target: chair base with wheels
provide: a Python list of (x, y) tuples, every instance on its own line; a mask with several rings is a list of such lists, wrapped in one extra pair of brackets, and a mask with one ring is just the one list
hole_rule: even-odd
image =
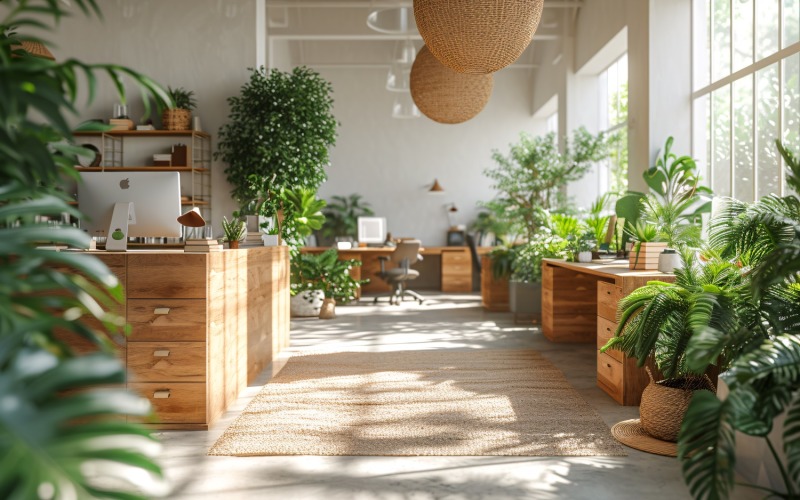
[(416, 278), (420, 275), (418, 271), (410, 268), (411, 265), (422, 258), (419, 255), (420, 242), (417, 240), (411, 240), (400, 242), (392, 254), (391, 260), (398, 263), (398, 267), (387, 270), (385, 263), (391, 259), (383, 256), (379, 257), (381, 270), (378, 276), (393, 288), (390, 293), (377, 296), (374, 298), (373, 303), (377, 303), (379, 298), (385, 296), (389, 296), (389, 303), (393, 305), (399, 305), (405, 297), (411, 296), (421, 304), (424, 302), (424, 298), (419, 294), (407, 288), (407, 282)]

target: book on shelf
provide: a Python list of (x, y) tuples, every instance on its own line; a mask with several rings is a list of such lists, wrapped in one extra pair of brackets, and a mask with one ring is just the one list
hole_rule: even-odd
[(121, 119), (110, 119), (108, 124), (112, 126), (112, 130), (132, 130), (136, 127), (133, 121), (129, 119), (125, 119), (119, 118)]

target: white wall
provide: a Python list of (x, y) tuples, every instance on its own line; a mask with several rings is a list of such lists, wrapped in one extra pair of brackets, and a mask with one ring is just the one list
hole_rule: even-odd
[[(455, 203), (459, 210), (456, 216), (457, 224), (470, 224), (478, 212), (477, 201), (489, 201), (495, 194), (482, 171), (494, 165), (491, 159), (492, 148), (507, 153), (509, 143), (517, 141), (520, 132), (532, 130), (533, 122), (531, 112), (529, 75), (527, 70), (505, 69), (496, 74), (491, 100), (478, 116), (462, 124), (445, 125), (434, 122), (425, 117), (414, 119), (393, 119), (390, 114), (395, 95), (385, 90), (386, 71), (381, 69), (325, 69), (319, 72), (334, 85), (334, 113), (341, 125), (336, 145), (332, 152), (332, 164), (328, 171), (329, 180), (320, 188), (320, 196), (360, 194), (371, 204), (377, 215), (387, 217), (389, 231), (396, 237), (418, 237), (426, 246), (444, 245), (448, 226), (446, 204)], [(446, 192), (437, 195), (427, 193), (434, 179), (438, 179)]]
[[(196, 115), (201, 117), (203, 129), (211, 133), (215, 147), (219, 128), (227, 119), (228, 111), (227, 98), (238, 93), (239, 87), (249, 78), (247, 68), (256, 66), (256, 9), (254, 0), (229, 0), (223, 4), (216, 0), (136, 1), (134, 11), (124, 11), (117, 2), (100, 2), (105, 20), (87, 19), (76, 10), (76, 15), (63, 21), (60, 28), (51, 38), (55, 43), (52, 51), (59, 60), (75, 57), (87, 62), (112, 62), (130, 67), (153, 78), (164, 86), (184, 87), (195, 91), (198, 104)], [(228, 215), (237, 208), (230, 198), (230, 189), (223, 172), (225, 165), (215, 160), (212, 173), (213, 221), (218, 232), (222, 215)], [(117, 98), (110, 83), (100, 75), (100, 87), (93, 105), (86, 107), (81, 100), (80, 116), (75, 118), (75, 123), (91, 118), (109, 118)], [(125, 143), (127, 160), (139, 162), (153, 151), (140, 140)], [(130, 84), (130, 117), (137, 122), (144, 112), (136, 86)]]

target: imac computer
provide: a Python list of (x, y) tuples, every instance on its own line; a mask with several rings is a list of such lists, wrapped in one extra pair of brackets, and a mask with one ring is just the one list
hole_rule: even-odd
[(86, 218), (81, 220), (81, 228), (87, 231), (91, 237), (106, 237), (106, 250), (126, 250), (129, 237), (181, 237), (181, 226), (177, 219), (181, 214), (180, 174), (175, 172), (105, 172), (81, 172), (78, 187), (78, 208)]
[(365, 243), (369, 246), (381, 246), (385, 243), (387, 234), (387, 228), (386, 219), (382, 217), (358, 217), (357, 223), (358, 231), (358, 243)]

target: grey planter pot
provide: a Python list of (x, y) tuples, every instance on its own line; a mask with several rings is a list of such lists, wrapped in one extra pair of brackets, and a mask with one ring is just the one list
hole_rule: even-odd
[(518, 281), (509, 281), (509, 307), (514, 316), (515, 323), (520, 318), (540, 320), (542, 309), (542, 296), (541, 283), (530, 283)]

